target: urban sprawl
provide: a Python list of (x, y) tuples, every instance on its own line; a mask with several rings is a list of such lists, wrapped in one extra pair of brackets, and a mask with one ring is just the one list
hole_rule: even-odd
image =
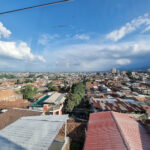
[(2, 149), (21, 150), (99, 150), (150, 150), (150, 70), (130, 71), (120, 71), (113, 67), (111, 71), (105, 72), (53, 73), (33, 73), (29, 72), (21, 73), (1, 72), (0, 75), (0, 146)]

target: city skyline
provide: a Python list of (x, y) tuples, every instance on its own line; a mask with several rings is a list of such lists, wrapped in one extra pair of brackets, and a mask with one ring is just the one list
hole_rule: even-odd
[[(0, 71), (25, 72), (82, 72), (103, 71), (107, 71), (114, 67), (121, 70), (126, 70), (149, 69), (150, 67), (149, 63), (150, 51), (150, 1), (146, 0), (142, 1), (133, 0), (132, 2), (129, 0), (124, 1), (122, 0), (104, 1), (94, 0), (74, 0), (74, 1), (67, 3), (24, 11), (11, 14), (0, 15)], [(29, 6), (37, 4), (43, 4), (41, 0), (33, 1), (24, 1), (20, 2), (17, 0), (12, 1), (10, 0), (1, 2), (0, 9), (1, 11), (5, 11)], [(47, 0), (43, 2), (54, 2)]]

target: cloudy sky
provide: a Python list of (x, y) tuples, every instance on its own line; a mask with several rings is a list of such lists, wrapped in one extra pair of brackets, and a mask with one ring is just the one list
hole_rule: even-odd
[[(50, 72), (60, 72), (67, 71), (71, 72), (82, 71), (106, 71), (114, 67), (124, 70), (150, 68), (150, 0), (77, 0), (73, 0), (72, 2), (28, 10), (4, 15), (0, 15), (0, 71), (27, 71)], [(56, 1), (58, 0), (12, 0), (1, 0), (0, 5), (0, 12), (20, 8), (43, 3)]]

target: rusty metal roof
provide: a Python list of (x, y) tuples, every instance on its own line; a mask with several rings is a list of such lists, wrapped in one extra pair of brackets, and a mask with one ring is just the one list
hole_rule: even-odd
[(92, 98), (92, 102), (93, 106), (100, 109), (101, 110), (106, 111), (110, 111), (125, 112), (145, 112), (145, 110), (141, 104), (140, 103), (140, 102), (128, 99), (106, 99), (96, 98)]

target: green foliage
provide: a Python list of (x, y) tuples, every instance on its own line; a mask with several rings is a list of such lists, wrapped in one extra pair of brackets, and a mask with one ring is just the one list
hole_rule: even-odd
[(51, 91), (57, 91), (58, 89), (58, 87), (57, 86), (53, 86), (52, 82), (48, 84), (48, 89)]
[(36, 76), (33, 74), (31, 74), (27, 77), (30, 78), (34, 78)]
[(74, 108), (80, 104), (82, 100), (85, 95), (85, 87), (83, 83), (76, 83), (78, 84), (73, 84), (72, 89), (73, 90), (69, 93), (68, 94), (66, 97), (65, 106), (65, 110), (68, 112), (72, 112)]
[(82, 99), (83, 98), (85, 94), (85, 85), (82, 83), (76, 83), (78, 84), (74, 84), (72, 87), (72, 93), (79, 95)]
[(51, 90), (53, 86), (53, 85), (51, 81), (48, 85), (48, 89)]
[(70, 86), (65, 86), (61, 88), (61, 91), (64, 92), (69, 92), (70, 90)]
[(132, 74), (131, 72), (128, 72), (126, 73), (129, 78), (131, 78)]
[(22, 84), (22, 81), (21, 83), (19, 79), (18, 79), (15, 84)]
[(5, 78), (9, 79), (13, 79), (17, 77), (16, 76), (11, 74), (1, 74), (0, 77), (0, 79)]
[(52, 86), (52, 89), (50, 90), (54, 91), (58, 91), (58, 87), (56, 86)]
[(38, 75), (37, 78), (44, 78), (44, 76), (42, 75)]
[(83, 148), (83, 143), (75, 142), (77, 141), (72, 141), (70, 146), (70, 150), (82, 150)]
[(26, 83), (31, 83), (35, 82), (35, 79), (31, 80), (32, 79), (27, 79), (23, 82)]
[(26, 99), (33, 99), (34, 97), (37, 93), (37, 88), (35, 88), (35, 87), (31, 85), (27, 85), (23, 90), (21, 90), (22, 95), (23, 93), (23, 98)]
[(73, 94), (71, 93), (70, 92), (67, 96), (65, 107), (67, 112), (71, 112), (73, 109), (75, 105), (74, 100)]

